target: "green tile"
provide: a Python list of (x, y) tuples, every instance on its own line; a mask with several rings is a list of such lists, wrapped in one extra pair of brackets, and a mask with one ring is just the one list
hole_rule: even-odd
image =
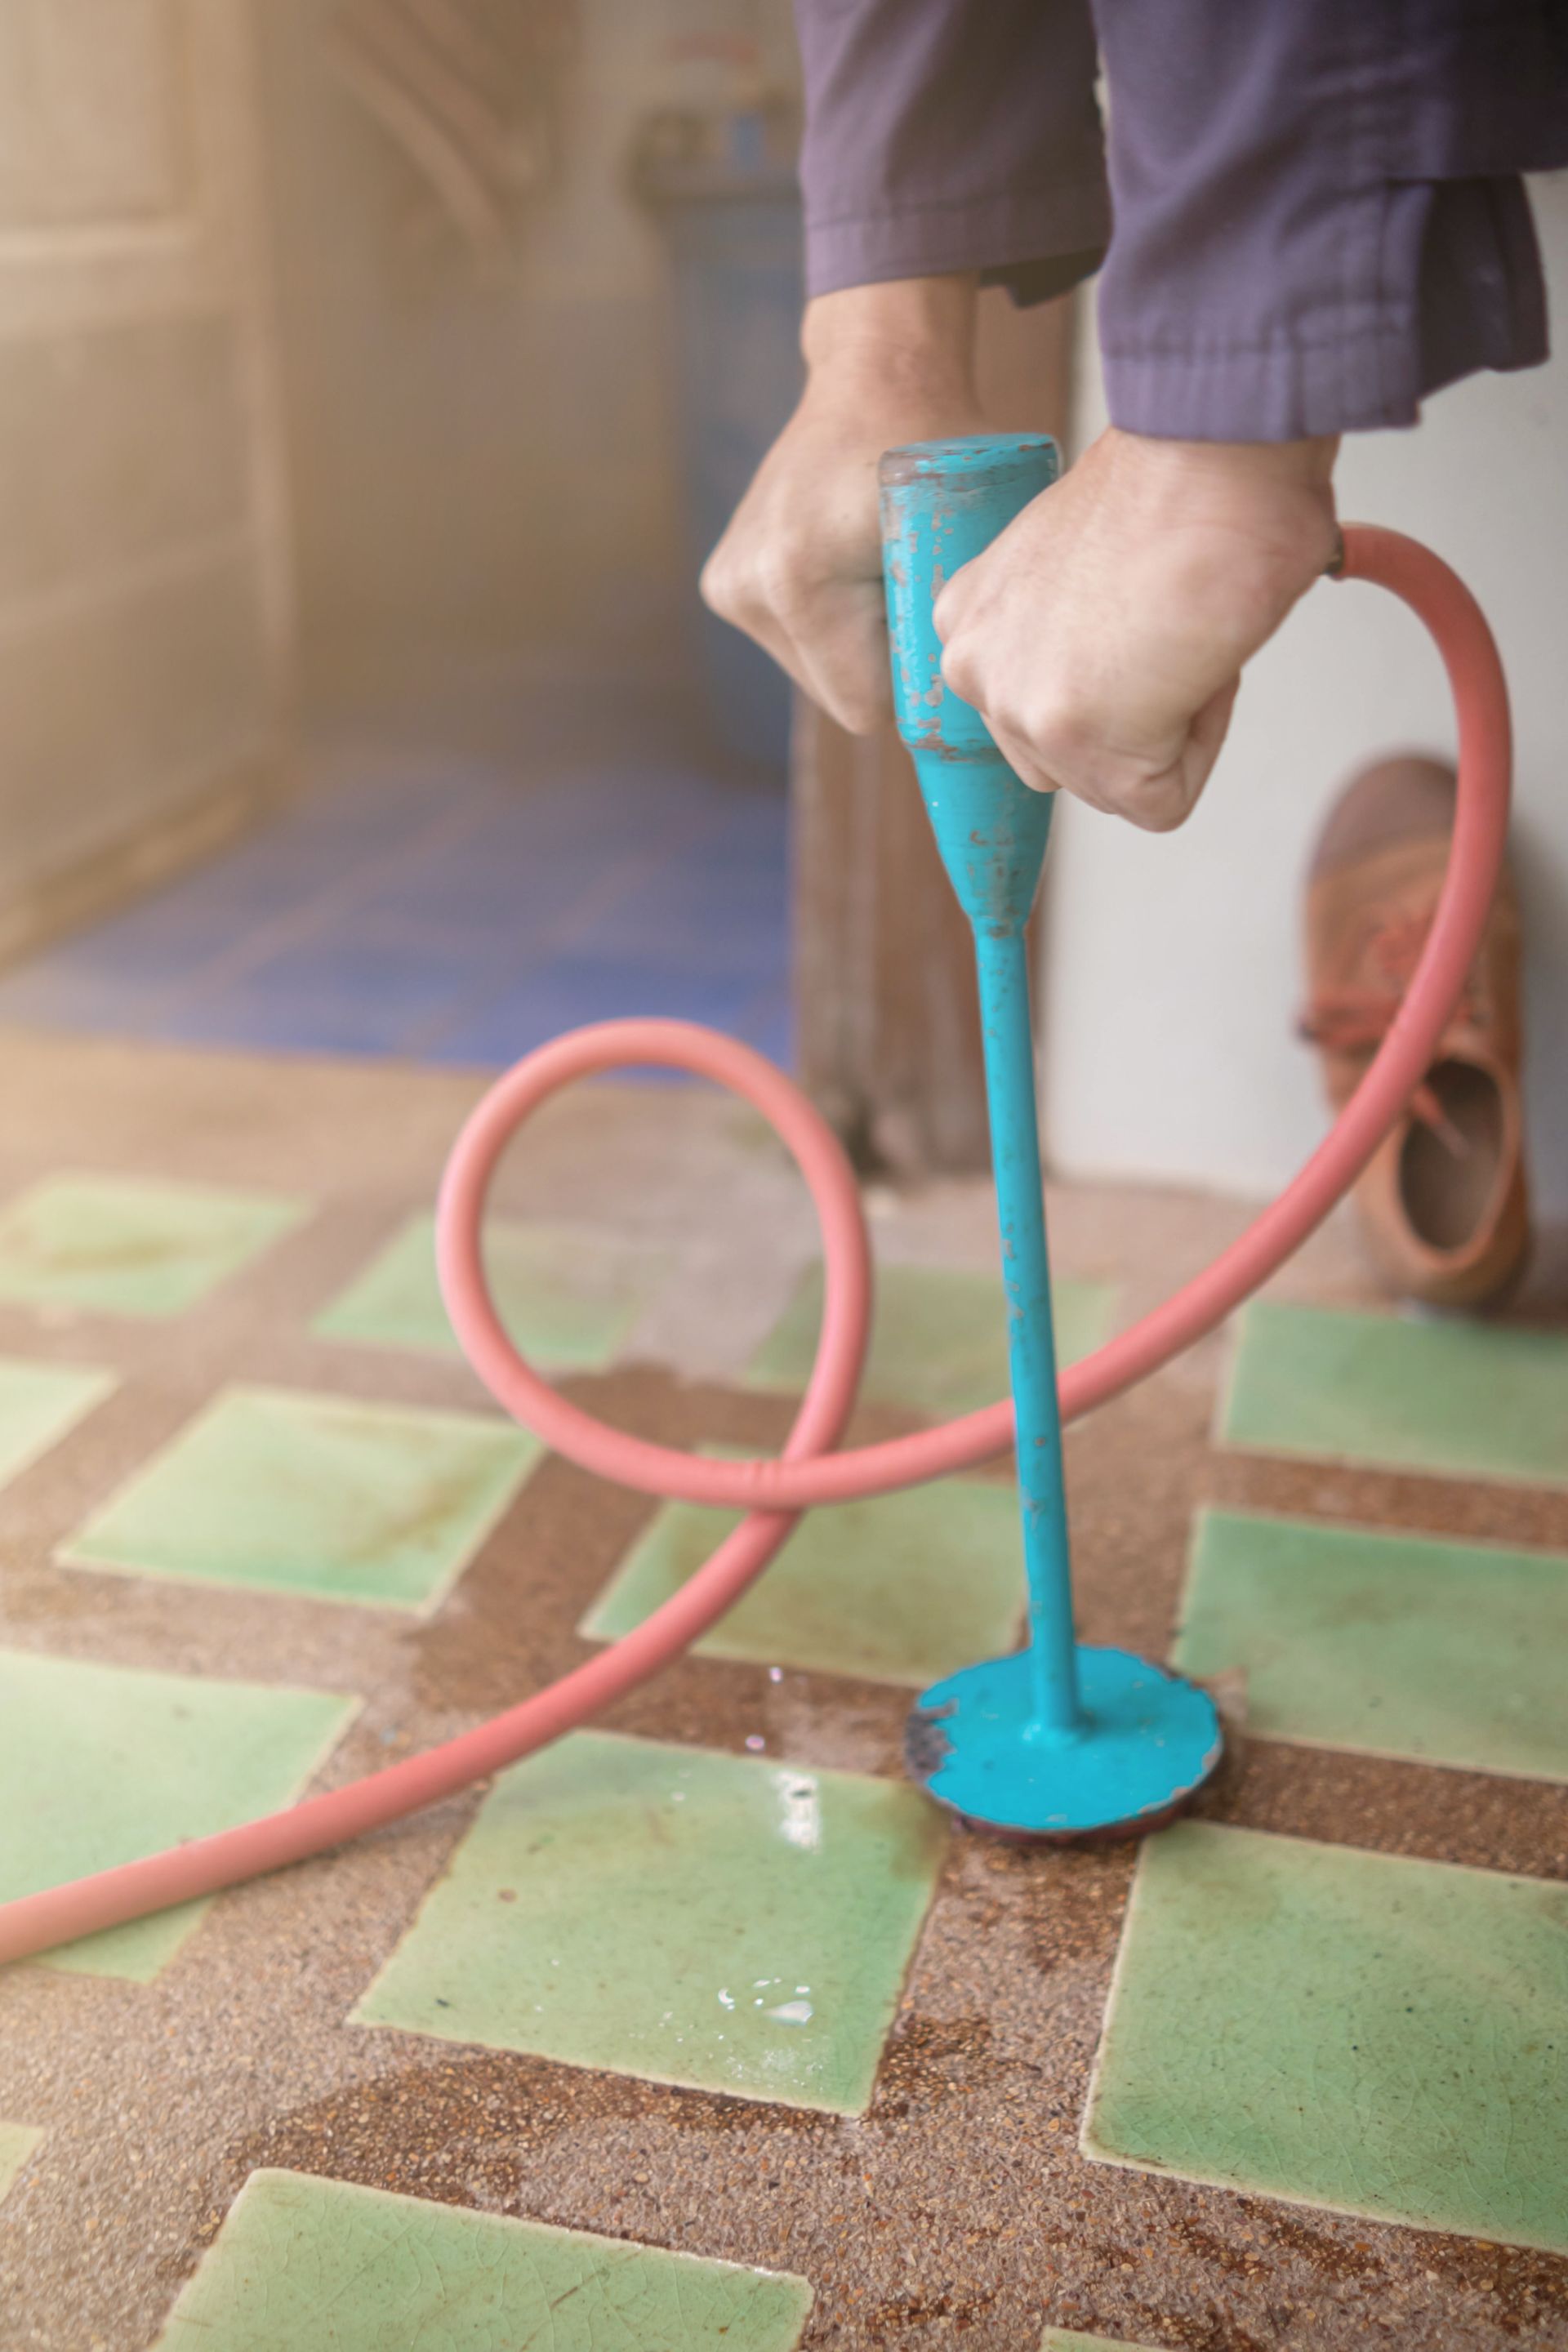
[[(290, 1801), (336, 1742), (359, 1704), (339, 1694), (153, 1672), (0, 1649), (0, 1786), (28, 1791), (27, 1802), (0, 1809), (0, 1900), (11, 1899), (231, 1826)], [(205, 1906), (195, 1903), (81, 1939), (47, 1956), (50, 1967), (149, 1982), (191, 1933)]]
[[(667, 1270), (666, 1255), (628, 1238), (545, 1225), (489, 1219), (485, 1227), (486, 1263), (500, 1318), (524, 1356), (555, 1369), (599, 1369), (612, 1361)], [(426, 1213), (413, 1218), (319, 1318), (314, 1328), (320, 1336), (379, 1345), (457, 1352), (457, 1344), (441, 1298), (436, 1271), (433, 1218)]]
[(233, 1388), (221, 1393), (68, 1540), (60, 1556), (73, 1566), (311, 1596), (320, 1600), (420, 1611), (434, 1606), (485, 1539), (542, 1452), (538, 1440), (498, 1418), (262, 1389)]
[(1568, 1486), (1568, 1334), (1480, 1322), (1340, 1313), (1265, 1300), (1247, 1308), (1220, 1421), (1221, 1440), (1234, 1446), (1445, 1475)]
[(0, 2199), (4, 2199), (35, 2148), (45, 2137), (42, 2128), (11, 2122), (0, 2121)]
[(1140, 1861), (1083, 2139), (1090, 2157), (1405, 2223), (1568, 2253), (1568, 1886), (1189, 1821), (1147, 1842)]
[(54, 1446), (118, 1385), (118, 1376), (109, 1371), (0, 1357), (0, 1485), (16, 1476)]
[(308, 1204), (297, 1200), (150, 1178), (64, 1174), (40, 1182), (0, 1213), (0, 1300), (40, 1307), (65, 1307), (136, 1318), (169, 1318), (188, 1309), (298, 1223), (308, 1212)]
[(1150, 2347), (1142, 2347), (1124, 2339), (1112, 2339), (1066, 2329), (1047, 2327), (1042, 2341), (1039, 2352), (1150, 2352)]
[(1259, 1734), (1479, 1769), (1568, 1780), (1568, 1708), (1564, 1706), (1563, 1660), (1568, 1654), (1568, 1555), (1522, 1551), (1285, 1519), (1211, 1512), (1200, 1517), (1174, 1664), (1199, 1677), (1241, 1669), (1247, 1675), (1248, 1728)]
[(211, 2248), (181, 2294), (153, 2352), (794, 2352), (813, 2298), (805, 2279), (286, 2171), (263, 2169), (249, 2175)]
[(863, 2112), (945, 1846), (937, 1809), (904, 1785), (598, 1733), (578, 1733), (501, 1776), (414, 1925), (355, 2011), (357, 2021), (521, 2051), (589, 2067), (816, 2109)]
[[(1017, 1647), (1024, 1595), (1017, 1502), (1012, 1484), (966, 1479), (814, 1511), (806, 1516), (779, 1559), (696, 1649), (700, 1655), (855, 1675), (921, 1687), (972, 1661)], [(579, 1629), (588, 1639), (614, 1640), (631, 1631), (687, 1580), (742, 1515), (680, 1503), (659, 1509)]]
[[(878, 1268), (874, 1328), (860, 1394), (866, 1401), (902, 1406), (938, 1418), (959, 1416), (996, 1402), (1009, 1392), (1005, 1312), (1000, 1276), (937, 1267), (892, 1265)], [(809, 1376), (821, 1321), (823, 1282), (819, 1265), (806, 1272), (783, 1317), (748, 1368), (748, 1387), (799, 1391)], [(1062, 1363), (1073, 1362), (1103, 1341), (1110, 1328), (1114, 1295), (1108, 1285), (1059, 1280), (1053, 1286), (1058, 1352)]]

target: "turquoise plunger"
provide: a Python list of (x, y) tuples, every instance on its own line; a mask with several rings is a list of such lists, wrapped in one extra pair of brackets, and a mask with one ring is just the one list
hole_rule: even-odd
[(984, 548), (1059, 472), (1057, 446), (1047, 436), (1009, 435), (915, 445), (888, 453), (880, 467), (884, 561), (896, 709), (946, 869), (973, 932), (1007, 1324), (1030, 1638), (1023, 1652), (962, 1670), (925, 1690), (911, 1714), (906, 1743), (910, 1766), (937, 1798), (976, 1824), (1014, 1834), (1062, 1840), (1140, 1834), (1178, 1811), (1216, 1768), (1223, 1741), (1213, 1701), (1196, 1685), (1130, 1653), (1076, 1642), (1036, 1092), (1026, 932), (1042, 873), (1054, 802), (1014, 775), (978, 713), (943, 683), (932, 609), (942, 583)]

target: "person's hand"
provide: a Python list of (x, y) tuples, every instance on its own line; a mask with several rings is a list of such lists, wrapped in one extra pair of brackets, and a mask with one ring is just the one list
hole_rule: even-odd
[(1005, 756), (1027, 785), (1062, 790), (1151, 831), (1171, 830), (1191, 813), (1226, 736), (1243, 663), (1266, 642), (1337, 551), (1331, 439), (1274, 445), (1173, 442), (1110, 430), (942, 591), (935, 611), (946, 684), (981, 711)]
[(808, 381), (795, 413), (765, 459), (701, 573), (701, 593), (710, 608), (755, 638), (806, 693), (848, 730), (868, 733), (892, 714), (876, 468), (885, 449), (914, 441), (973, 434), (984, 429), (972, 384), (974, 284), (957, 277), (893, 282), (824, 296), (808, 304), (802, 335)]

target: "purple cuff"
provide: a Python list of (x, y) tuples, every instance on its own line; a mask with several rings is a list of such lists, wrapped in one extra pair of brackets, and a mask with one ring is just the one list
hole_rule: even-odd
[(971, 271), (1033, 291), (1039, 273), (1069, 285), (1094, 268), (1110, 236), (1101, 127), (1094, 94), (1095, 44), (1086, 0), (795, 0), (807, 109), (802, 163), (807, 292), (814, 295), (899, 278)]
[(1086, 177), (1028, 190), (900, 205), (806, 221), (806, 290), (810, 297), (858, 285), (924, 275), (973, 271), (1033, 300), (1065, 290), (1098, 268), (1110, 236), (1110, 204), (1102, 171)]
[(1158, 437), (1264, 442), (1415, 424), (1426, 396), (1475, 372), (1516, 370), (1544, 361), (1548, 350), (1542, 273), (1528, 203), (1519, 181), (1483, 181), (1391, 188), (1381, 193), (1382, 229), (1365, 225), (1363, 248), (1382, 257), (1379, 279), (1356, 303), (1315, 322), (1301, 316), (1249, 335), (1191, 319), (1163, 338), (1109, 268), (1100, 288), (1101, 343), (1108, 411), (1119, 427)]
[[(1546, 352), (1542, 271), (1526, 196), (1519, 178), (1491, 173), (1496, 153), (1532, 159), (1541, 143), (1539, 81), (1511, 68), (1479, 10), (1469, 46), (1457, 19), (1447, 45), (1366, 8), (1192, 0), (1161, 16), (1160, 0), (1097, 0), (1097, 18), (1111, 94), (1110, 169), (1117, 226), (1099, 291), (1108, 408), (1116, 425), (1146, 435), (1182, 438), (1268, 441), (1414, 424), (1425, 395), (1464, 373), (1533, 364)], [(1496, 14), (1521, 24), (1541, 15), (1531, 0), (1489, 0)], [(1411, 169), (1417, 154), (1442, 153), (1443, 171)]]

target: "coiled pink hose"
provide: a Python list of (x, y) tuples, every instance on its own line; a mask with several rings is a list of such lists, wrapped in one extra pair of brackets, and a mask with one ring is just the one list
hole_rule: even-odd
[[(849, 1452), (834, 1451), (853, 1405), (868, 1330), (871, 1285), (868, 1242), (852, 1171), (836, 1139), (793, 1082), (752, 1050), (714, 1032), (671, 1021), (633, 1018), (574, 1032), (523, 1059), (491, 1088), (458, 1136), (440, 1195), (437, 1249), (446, 1303), (470, 1360), (499, 1402), (561, 1454), (601, 1475), (646, 1493), (746, 1509), (749, 1516), (681, 1589), (630, 1635), (490, 1721), (422, 1754), (240, 1827), (0, 1906), (0, 1960), (13, 1960), (312, 1855), (438, 1801), (556, 1738), (653, 1674), (721, 1616), (779, 1550), (803, 1508), (931, 1480), (999, 1454), (1012, 1442), (1012, 1406), (1005, 1402), (930, 1431)], [(529, 1114), (569, 1080), (638, 1062), (700, 1073), (743, 1097), (767, 1118), (794, 1154), (821, 1219), (827, 1306), (813, 1374), (782, 1459), (735, 1462), (688, 1454), (614, 1430), (556, 1394), (521, 1359), (503, 1330), (486, 1286), (479, 1236), (487, 1188), (500, 1150)], [(1427, 625), (1446, 664), (1458, 717), (1458, 784), (1455, 831), (1437, 912), (1405, 1003), (1350, 1104), (1291, 1184), (1237, 1242), (1164, 1305), (1062, 1375), (1063, 1417), (1083, 1414), (1155, 1370), (1210, 1328), (1272, 1274), (1335, 1205), (1407, 1102), (1433, 1057), (1480, 939), (1505, 850), (1511, 738), (1506, 687), (1492, 635), (1468, 590), (1436, 555), (1403, 535), (1365, 526), (1346, 529), (1342, 576), (1377, 583), (1404, 600)]]

